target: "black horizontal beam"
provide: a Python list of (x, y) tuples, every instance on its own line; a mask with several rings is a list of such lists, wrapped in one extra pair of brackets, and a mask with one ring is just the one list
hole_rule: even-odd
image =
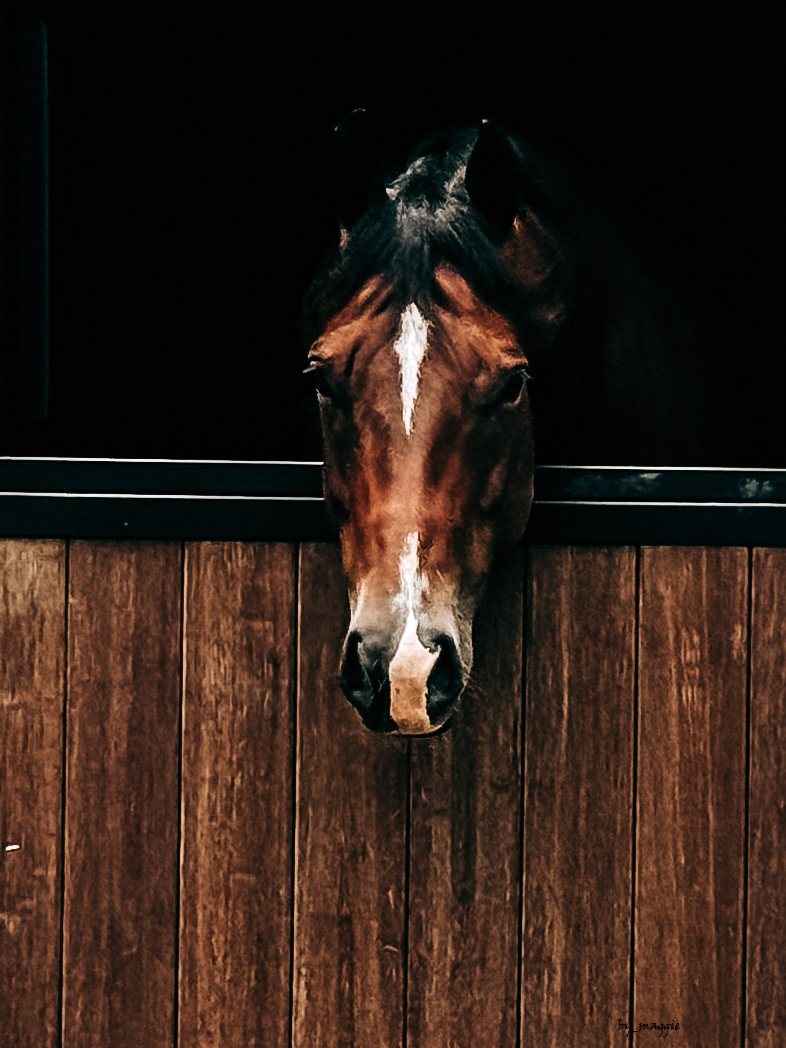
[[(0, 491), (88, 493), (280, 496), (322, 496), (322, 464), (318, 462), (271, 462), (200, 460), (0, 457)], [(535, 498), (542, 501), (685, 502), (753, 502), (786, 503), (786, 469), (644, 467), (538, 466), (535, 478)]]
[(536, 469), (535, 489), (536, 499), (550, 501), (589, 501), (720, 503), (753, 502), (786, 503), (786, 469), (702, 468), (667, 467), (655, 468), (571, 466), (543, 466)]
[[(335, 537), (321, 498), (321, 463), (81, 459), (24, 459), (0, 458), (0, 536), (24, 537), (253, 540), (266, 541), (324, 541)], [(786, 545), (786, 470), (653, 469), (544, 466), (536, 469), (535, 498), (526, 540), (540, 544), (592, 544)]]
[(779, 503), (758, 503), (598, 502), (544, 502), (534, 503), (525, 539), (533, 544), (576, 545), (683, 545), (716, 546), (786, 546), (786, 505)]
[(293, 498), (229, 496), (151, 495), (0, 493), (0, 535), (8, 537), (36, 536), (43, 537), (290, 541), (323, 541), (333, 537), (322, 498)]
[(322, 464), (318, 462), (261, 462), (202, 460), (78, 458), (32, 458), (0, 457), (0, 491), (89, 493), (278, 496), (322, 496)]
[[(0, 535), (7, 537), (119, 538), (158, 539), (289, 541), (323, 541), (336, 538), (320, 498), (233, 497), (229, 496), (85, 495), (0, 493)], [(786, 545), (786, 504), (724, 504), (589, 502), (535, 502), (526, 536), (529, 543), (587, 545), (656, 544), (677, 545)]]

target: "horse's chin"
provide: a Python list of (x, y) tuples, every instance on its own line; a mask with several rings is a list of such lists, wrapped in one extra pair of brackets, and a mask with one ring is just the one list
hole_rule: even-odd
[(452, 729), (452, 717), (448, 717), (444, 722), (437, 726), (425, 731), (414, 731), (401, 729), (396, 726), (386, 727), (381, 728), (370, 725), (364, 721), (365, 726), (376, 734), (382, 734), (392, 738), (403, 738), (413, 740), (429, 740), (447, 734)]
[(446, 734), (452, 729), (452, 716), (449, 716), (443, 723), (436, 727), (424, 732), (413, 733), (400, 730), (394, 733), (400, 737), (418, 740), (429, 740)]
[(380, 718), (369, 718), (360, 714), (364, 726), (371, 732), (377, 735), (384, 735), (392, 738), (423, 739), (430, 739), (447, 734), (452, 729), (452, 713), (443, 722), (424, 731), (405, 730), (399, 727), (390, 717)]

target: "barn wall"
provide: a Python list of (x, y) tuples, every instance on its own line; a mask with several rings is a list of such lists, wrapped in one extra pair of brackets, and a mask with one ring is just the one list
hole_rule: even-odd
[(319, 1045), (328, 1048), (504, 1048), (623, 1043), (624, 1023), (673, 1023), (670, 1043), (699, 1048), (782, 1044), (786, 1024), (784, 880), (786, 705), (786, 549), (533, 546), (499, 566), (477, 624), (475, 673), (451, 732), (430, 740), (387, 739), (367, 733), (334, 682), (347, 612), (337, 548), (328, 544), (2, 540), (0, 554), (0, 1025), (3, 1042), (22, 1048), (239, 1048)]

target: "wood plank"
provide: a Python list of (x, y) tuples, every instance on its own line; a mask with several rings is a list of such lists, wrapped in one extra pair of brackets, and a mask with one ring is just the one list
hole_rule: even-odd
[(65, 544), (59, 541), (2, 540), (0, 548), (0, 862), (0, 1041), (18, 1048), (52, 1048), (58, 1043), (61, 897), (62, 720), (64, 704), (65, 622)]
[(783, 904), (783, 893), (786, 882), (786, 776), (784, 758), (786, 751), (786, 549), (757, 549), (753, 551), (751, 659), (750, 777), (747, 963), (747, 1045), (751, 1048), (777, 1048), (786, 1041), (786, 909)]
[(180, 941), (180, 1048), (251, 1048), (289, 1043), (293, 742), (296, 588), (295, 546), (288, 544), (205, 543), (186, 546), (185, 689), (183, 720), (183, 798), (182, 895)]
[(519, 550), (498, 566), (476, 621), (474, 636), (475, 660), (471, 681), (447, 733), (432, 739), (412, 740), (412, 779), (408, 1007), (408, 1045), (459, 1045), (508, 1048), (516, 1043), (518, 1010), (518, 962), (520, 921), (523, 556)]
[(172, 1045), (174, 1023), (177, 880), (181, 550), (179, 544), (79, 541), (70, 548), (70, 578), (64, 952), (64, 1048), (157, 1048)]
[(528, 606), (525, 807), (524, 907), (521, 1044), (533, 1048), (620, 1044), (619, 1020), (627, 1017), (629, 994), (633, 744), (635, 685), (635, 551), (630, 548), (531, 548)]
[(295, 933), (294, 1046), (397, 1048), (402, 1043), (405, 856), (407, 793), (407, 741), (369, 733), (341, 693), (338, 683), (339, 654), (348, 619), (346, 594), (337, 546), (308, 544), (301, 547), (298, 742), (298, 774)]
[(641, 567), (638, 831), (635, 915), (635, 991), (633, 1024), (680, 1022), (679, 1042), (695, 1048), (726, 1048), (740, 1043), (741, 962), (744, 825), (747, 644), (747, 550), (688, 548), (644, 548)]

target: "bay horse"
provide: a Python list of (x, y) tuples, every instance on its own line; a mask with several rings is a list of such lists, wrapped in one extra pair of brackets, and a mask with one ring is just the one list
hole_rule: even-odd
[[(523, 536), (533, 497), (534, 445), (528, 378), (532, 361), (555, 360), (584, 397), (588, 431), (602, 400), (593, 390), (594, 372), (609, 366), (601, 357), (614, 351), (614, 315), (591, 334), (587, 317), (599, 314), (598, 294), (582, 310), (581, 233), (566, 227), (562, 206), (540, 161), (512, 136), (488, 121), (471, 130), (436, 135), (421, 146), (403, 172), (386, 179), (365, 112), (359, 109), (336, 128), (334, 163), (339, 201), (340, 241), (337, 253), (311, 288), (306, 310), (309, 354), (307, 371), (316, 383), (324, 450), (324, 488), (327, 507), (339, 529), (351, 614), (341, 662), (341, 687), (369, 729), (406, 735), (428, 735), (446, 726), (471, 672), (473, 622), (494, 557)], [(659, 397), (659, 378), (647, 375), (647, 354), (639, 354), (635, 367), (645, 372), (646, 397), (630, 409), (646, 422), (648, 398)], [(577, 316), (584, 314), (578, 341), (593, 365), (584, 369), (563, 345), (576, 344)], [(589, 268), (602, 271), (606, 253), (600, 245)], [(644, 349), (652, 342), (647, 324)]]

